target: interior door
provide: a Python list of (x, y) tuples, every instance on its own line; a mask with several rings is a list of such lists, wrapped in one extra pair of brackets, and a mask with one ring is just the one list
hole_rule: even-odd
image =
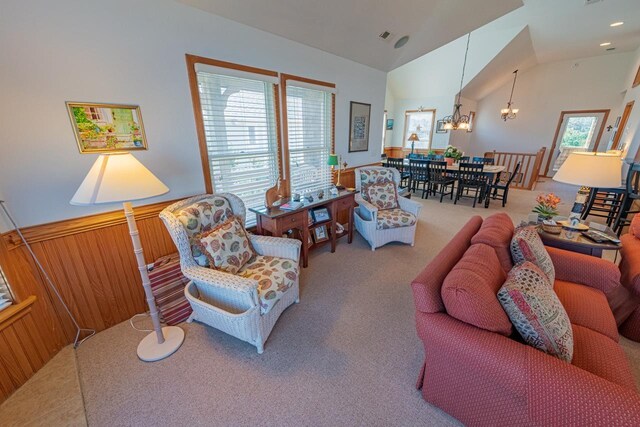
[(598, 140), (602, 132), (608, 114), (607, 110), (598, 112), (563, 112), (559, 126), (547, 166), (546, 176), (552, 176), (559, 169), (571, 152), (578, 151), (594, 151), (597, 147)]

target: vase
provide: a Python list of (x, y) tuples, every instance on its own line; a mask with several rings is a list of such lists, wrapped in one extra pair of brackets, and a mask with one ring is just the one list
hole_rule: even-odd
[(447, 163), (447, 166), (452, 166), (454, 162), (454, 158), (452, 157), (446, 157), (445, 159)]

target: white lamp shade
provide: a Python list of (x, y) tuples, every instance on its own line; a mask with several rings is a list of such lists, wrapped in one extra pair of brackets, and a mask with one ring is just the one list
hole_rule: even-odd
[(138, 200), (168, 193), (169, 189), (130, 153), (107, 153), (99, 156), (73, 197), (70, 203), (74, 205), (88, 205)]
[(554, 176), (553, 180), (564, 183), (582, 186), (601, 188), (616, 188), (621, 186), (621, 178), (622, 162), (619, 156), (613, 154), (586, 152), (573, 152), (568, 157)]

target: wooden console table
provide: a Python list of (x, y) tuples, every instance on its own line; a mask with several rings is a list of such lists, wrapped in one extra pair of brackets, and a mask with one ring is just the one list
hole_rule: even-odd
[[(325, 189), (323, 199), (318, 199), (317, 193), (313, 194), (314, 199), (312, 203), (305, 199), (303, 206), (295, 210), (282, 210), (276, 207), (270, 209), (264, 208), (253, 208), (249, 210), (257, 215), (257, 234), (268, 234), (278, 237), (289, 230), (296, 229), (301, 231), (302, 239), (302, 266), (307, 268), (309, 250), (320, 246), (325, 243), (330, 242), (331, 246), (331, 253), (335, 252), (337, 239), (346, 235), (350, 244), (353, 238), (353, 213), (355, 205), (355, 191), (342, 190), (336, 195), (332, 195)], [(321, 225), (326, 225), (329, 231), (329, 240), (308, 246), (311, 230)], [(317, 222), (313, 224), (309, 224), (309, 211), (322, 207), (327, 208), (331, 217), (328, 221)], [(348, 213), (348, 218), (342, 233), (337, 232), (338, 215), (343, 212)], [(290, 200), (284, 199), (283, 204)]]

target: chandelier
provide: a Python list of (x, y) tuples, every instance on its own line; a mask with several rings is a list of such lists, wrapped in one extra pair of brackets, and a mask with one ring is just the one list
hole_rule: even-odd
[(469, 32), (468, 36), (464, 60), (460, 85), (460, 89), (457, 95), (457, 100), (454, 106), (454, 110), (452, 115), (443, 118), (443, 129), (448, 130), (465, 130), (469, 129), (469, 125), (470, 119), (468, 115), (462, 115), (460, 109), (462, 105), (460, 101), (464, 78), (469, 47), (470, 34)]
[(501, 117), (505, 122), (509, 119), (515, 119), (520, 109), (515, 108), (511, 108), (513, 104), (512, 99), (517, 77), (518, 70), (513, 71), (514, 79), (511, 92), (510, 98), (507, 104), (507, 108), (501, 110)]

